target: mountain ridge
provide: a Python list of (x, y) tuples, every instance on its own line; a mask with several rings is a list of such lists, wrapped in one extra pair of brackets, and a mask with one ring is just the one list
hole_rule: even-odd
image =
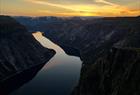
[[(139, 50), (140, 34), (139, 35), (140, 27), (140, 18), (139, 16), (137, 17), (110, 17), (100, 18), (92, 20), (85, 20), (83, 21), (79, 20), (73, 21), (75, 20), (69, 20), (62, 23), (57, 23), (53, 22), (53, 23), (39, 25), (38, 30), (44, 32), (47, 38), (48, 38), (54, 42), (61, 46), (67, 46), (75, 48), (79, 50), (80, 51), (80, 55), (83, 62), (81, 73), (81, 77), (79, 83), (72, 93), (72, 95), (134, 95), (132, 94), (138, 95), (140, 94), (139, 90), (140, 88), (139, 84), (140, 78), (138, 74), (140, 72), (138, 68), (140, 67), (139, 63), (140, 63), (140, 54)], [(30, 31), (32, 31), (32, 28), (28, 27), (28, 25), (24, 25), (27, 26)], [(68, 48), (63, 50), (68, 50), (69, 52)], [(136, 76), (132, 76), (133, 73)], [(121, 76), (126, 76), (127, 78), (123, 77)], [(126, 87), (130, 85), (130, 88)]]

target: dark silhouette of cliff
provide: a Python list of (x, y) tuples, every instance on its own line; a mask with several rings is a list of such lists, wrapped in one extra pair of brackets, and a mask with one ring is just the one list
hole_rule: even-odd
[[(42, 67), (45, 63), (49, 61), (49, 59), (56, 53), (52, 50), (50, 50), (43, 47), (41, 45), (38, 41), (35, 40), (31, 33), (29, 33), (25, 27), (19, 23), (14, 19), (8, 16), (0, 16), (0, 94), (8, 93), (9, 89), (8, 87), (12, 86), (14, 88), (15, 85), (18, 84), (18, 81), (16, 81), (16, 77), (18, 79), (18, 77), (21, 76), (20, 74), (24, 74), (22, 75), (25, 76), (27, 73), (24, 72), (28, 72), (28, 76), (29, 76), (35, 75), (39, 69), (39, 67)], [(20, 79), (25, 79), (25, 77), (22, 77)], [(11, 83), (12, 83), (12, 85), (8, 85)]]
[(79, 80), (79, 85), (75, 88), (72, 94), (73, 95), (139, 95), (140, 93), (140, 75), (139, 77), (140, 69), (140, 49), (138, 48), (127, 48), (113, 47), (105, 56), (98, 58), (98, 59), (95, 63), (91, 65), (87, 65), (82, 68), (80, 82)]

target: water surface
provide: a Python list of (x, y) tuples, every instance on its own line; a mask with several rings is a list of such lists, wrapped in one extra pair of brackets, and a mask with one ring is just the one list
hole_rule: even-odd
[(71, 56), (67, 55), (59, 46), (55, 44), (45, 37), (44, 36), (43, 37), (41, 32), (36, 32), (38, 33), (34, 33), (33, 35), (43, 46), (48, 48), (53, 49), (56, 51), (56, 55), (47, 63), (44, 66), (32, 80), (21, 87), (17, 90), (12, 93), (11, 95), (69, 95), (74, 87), (77, 85), (79, 79), (81, 66), (82, 62), (79, 57)]

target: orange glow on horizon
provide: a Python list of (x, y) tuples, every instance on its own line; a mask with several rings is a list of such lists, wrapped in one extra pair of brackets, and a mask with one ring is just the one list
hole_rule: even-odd
[[(23, 0), (15, 1), (5, 0), (1, 0), (0, 14), (2, 15), (6, 15), (23, 16), (139, 16), (140, 14), (140, 5), (139, 7), (140, 2), (137, 0), (136, 1), (138, 2), (133, 2), (132, 6), (131, 3), (132, 2), (126, 2), (129, 4), (125, 5), (117, 4), (122, 2), (121, 1), (117, 3), (112, 3), (116, 0), (110, 0), (111, 2), (104, 0), (92, 0), (88, 3), (86, 4), (80, 2), (85, 1), (83, 0), (82, 1), (78, 0), (76, 1), (80, 4), (78, 4), (73, 0), (68, 2), (72, 2), (68, 4), (69, 3), (64, 4), (65, 1), (66, 3), (66, 0), (61, 0), (64, 2), (56, 3), (57, 0), (52, 0), (54, 1), (48, 0)], [(89, 3), (92, 1), (93, 1), (93, 3)], [(128, 5), (130, 6), (127, 6)]]

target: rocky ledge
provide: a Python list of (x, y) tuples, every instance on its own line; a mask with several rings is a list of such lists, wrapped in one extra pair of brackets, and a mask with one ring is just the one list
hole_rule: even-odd
[(96, 64), (88, 65), (84, 66), (84, 68), (82, 68), (81, 76), (79, 84), (75, 89), (72, 94), (73, 95), (140, 95), (140, 75), (139, 77), (140, 71), (140, 49), (138, 48), (125, 48), (113, 47), (107, 55), (98, 59), (95, 63)]
[(0, 16), (0, 93), (2, 93), (2, 88), (5, 88), (3, 87), (2, 87), (5, 82), (15, 76), (28, 70), (30, 70), (30, 68), (34, 68), (38, 66), (40, 66), (40, 64), (44, 64), (50, 60), (48, 59), (51, 59), (55, 53), (53, 50), (50, 50), (43, 47), (41, 45), (32, 35), (31, 33), (27, 32), (26, 28), (22, 25), (20, 24), (14, 19), (8, 16)]

